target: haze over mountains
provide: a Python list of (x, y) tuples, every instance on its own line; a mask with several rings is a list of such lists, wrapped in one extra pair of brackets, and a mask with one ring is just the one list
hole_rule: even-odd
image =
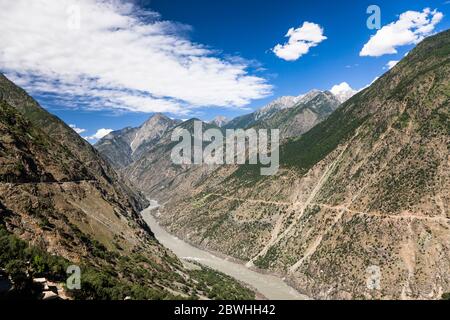
[[(450, 95), (450, 30), (425, 40), (391, 70), (369, 87), (346, 101), (345, 88), (334, 88), (335, 93), (314, 91), (302, 97), (284, 97), (256, 112), (230, 121), (222, 128), (280, 128), (285, 141), (281, 149), (281, 169), (275, 177), (261, 177), (257, 166), (220, 166), (207, 168), (203, 166), (174, 166), (170, 160), (170, 125), (164, 126), (164, 134), (143, 153), (140, 159), (121, 167), (120, 171), (150, 197), (166, 203), (159, 220), (172, 233), (199, 246), (238, 258), (251, 266), (283, 274), (301, 292), (315, 298), (356, 298), (435, 299), (450, 290), (450, 240), (449, 223), (450, 165), (449, 161), (450, 131), (449, 101)], [(368, 273), (375, 268), (382, 273), (381, 287), (373, 291), (367, 285)], [(113, 158), (103, 139), (97, 146), (105, 156)], [(189, 121), (181, 125), (189, 126)]]

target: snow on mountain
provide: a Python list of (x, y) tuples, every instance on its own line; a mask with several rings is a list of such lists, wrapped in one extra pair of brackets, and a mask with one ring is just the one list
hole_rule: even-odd
[(226, 125), (230, 120), (227, 118), (223, 116), (218, 116), (209, 123), (214, 124), (219, 127), (222, 127)]

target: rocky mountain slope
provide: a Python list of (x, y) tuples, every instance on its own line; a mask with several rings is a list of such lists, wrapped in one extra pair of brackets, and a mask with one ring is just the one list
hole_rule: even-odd
[(95, 146), (102, 156), (108, 160), (116, 169), (120, 169), (129, 165), (134, 161), (139, 159), (141, 155), (159, 141), (160, 138), (179, 123), (179, 121), (173, 120), (161, 114), (158, 113), (154, 115), (141, 126), (138, 128), (127, 128), (117, 131), (112, 132), (97, 142)]
[[(170, 156), (172, 148), (175, 144), (171, 141), (172, 132), (181, 128), (187, 129), (192, 132), (194, 118), (166, 131), (156, 143), (143, 145), (141, 154), (133, 160), (128, 161), (128, 165), (120, 168), (120, 172), (149, 197), (157, 198), (162, 202), (168, 199), (184, 195), (194, 189), (196, 185), (205, 179), (210, 173), (214, 171), (216, 167), (190, 165), (178, 166), (173, 164)], [(315, 90), (301, 97), (284, 97), (277, 100), (253, 114), (249, 115), (253, 120), (245, 125), (239, 118), (232, 121), (219, 129), (226, 130), (238, 124), (244, 126), (248, 124), (255, 129), (264, 128), (280, 128), (282, 139), (294, 136), (299, 136), (311, 129), (316, 124), (326, 119), (340, 104), (336, 97), (329, 92)], [(118, 135), (114, 132), (111, 137), (107, 137), (100, 141), (96, 146), (105, 157), (112, 158), (117, 154), (111, 150), (108, 140)], [(204, 130), (221, 127), (213, 123), (203, 123)]]
[(248, 265), (270, 270), (284, 276), (303, 293), (316, 298), (355, 298), (436, 299), (450, 290), (450, 71), (450, 30), (424, 40), (395, 67), (369, 87), (346, 102), (324, 121), (299, 138), (291, 139), (281, 147), (282, 168), (276, 176), (266, 177), (260, 176), (258, 166), (222, 166), (207, 176), (180, 200), (181, 195), (168, 202), (160, 218), (163, 225), (173, 233), (197, 245), (248, 261)]
[(98, 141), (95, 145), (95, 147), (98, 151), (114, 168), (119, 169), (125, 167), (134, 161), (132, 156), (133, 152), (130, 146), (132, 142), (136, 136), (138, 128), (127, 127), (121, 130), (115, 131), (112, 132)]
[[(123, 175), (129, 179), (140, 190), (148, 196), (163, 202), (180, 196), (184, 196), (186, 192), (194, 189), (196, 185), (203, 181), (208, 175), (214, 171), (215, 167), (206, 165), (174, 165), (171, 158), (172, 149), (178, 142), (171, 142), (172, 132), (178, 130), (185, 129), (192, 133), (194, 128), (194, 121), (201, 121), (198, 119), (190, 119), (167, 132), (154, 146), (150, 148), (137, 160), (122, 170)], [(203, 131), (213, 128), (219, 129), (216, 125), (202, 122)]]
[(253, 113), (237, 117), (229, 122), (225, 125), (225, 129), (245, 129), (251, 127), (257, 123), (257, 121), (261, 121), (265, 120), (269, 118), (279, 111), (293, 107), (302, 97), (284, 96), (286, 97), (281, 97), (268, 104), (268, 105), (258, 110)]
[(254, 113), (235, 118), (223, 127), (226, 129), (238, 129), (257, 128), (280, 129), (280, 134), (282, 138), (287, 138), (299, 136), (303, 134), (328, 117), (341, 103), (338, 98), (328, 91), (314, 90), (304, 95), (296, 97), (282, 97), (276, 100)]
[(227, 118), (223, 116), (218, 116), (212, 120), (211, 123), (212, 124), (216, 126), (221, 128), (223, 127), (231, 121)]
[(282, 109), (268, 117), (264, 117), (256, 121), (252, 126), (255, 128), (271, 129), (278, 128), (280, 131), (280, 136), (285, 139), (293, 137), (297, 137), (307, 132), (319, 123), (323, 121), (339, 107), (341, 103), (332, 93), (327, 91), (323, 92), (315, 90), (298, 99), (294, 106)]
[[(251, 298), (251, 292), (219, 274), (211, 273), (208, 279), (201, 279), (188, 269), (171, 253), (159, 244), (141, 217), (139, 211), (148, 204), (141, 195), (133, 191), (120, 181), (114, 170), (104, 161), (94, 149), (63, 122), (43, 109), (30, 96), (0, 74), (0, 246), (0, 272), (7, 275), (14, 284), (13, 293), (23, 297), (33, 294), (32, 278), (45, 277), (53, 281), (66, 282), (66, 267), (74, 263), (82, 268), (82, 289), (70, 293), (71, 297), (83, 299), (123, 299), (127, 296), (138, 299), (154, 299), (184, 297), (227, 297), (222, 295), (225, 291), (231, 296)], [(214, 290), (210, 280), (222, 281), (226, 291)]]
[[(174, 167), (170, 160), (170, 150), (167, 146), (172, 145), (170, 138), (173, 131), (178, 127), (187, 127), (192, 126), (192, 119), (183, 123), (169, 118), (161, 114), (156, 114), (139, 128), (126, 128), (109, 134), (95, 144), (95, 148), (120, 172), (135, 183), (150, 196), (156, 196), (157, 189), (163, 190), (166, 186), (173, 184), (169, 180), (178, 175), (173, 172)], [(230, 121), (223, 117), (218, 117), (209, 123), (204, 123), (204, 128), (216, 127), (223, 130), (230, 129), (265, 128), (270, 129), (279, 128), (283, 139), (302, 135), (316, 125), (327, 118), (340, 104), (338, 98), (328, 91), (323, 92), (314, 90), (305, 95), (294, 97), (281, 97), (259, 110), (251, 114), (236, 118)], [(183, 173), (192, 170), (197, 171), (195, 166), (189, 166), (182, 169)]]

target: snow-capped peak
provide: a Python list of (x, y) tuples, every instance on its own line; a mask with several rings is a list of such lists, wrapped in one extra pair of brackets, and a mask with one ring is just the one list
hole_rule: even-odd
[(224, 126), (228, 123), (229, 123), (229, 119), (223, 116), (218, 116), (209, 123), (214, 124), (219, 127), (223, 127)]

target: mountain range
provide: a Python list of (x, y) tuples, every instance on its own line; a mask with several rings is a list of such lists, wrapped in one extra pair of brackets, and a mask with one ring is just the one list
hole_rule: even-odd
[[(119, 171), (148, 196), (164, 203), (159, 220), (170, 232), (200, 247), (228, 255), (245, 262), (249, 267), (267, 270), (282, 275), (301, 292), (315, 298), (372, 299), (384, 298), (405, 299), (436, 299), (450, 289), (450, 235), (449, 231), (450, 181), (449, 142), (450, 130), (449, 102), (450, 94), (450, 32), (446, 31), (423, 41), (393, 68), (369, 87), (353, 95), (343, 88), (334, 88), (335, 93), (315, 91), (299, 97), (284, 97), (251, 114), (236, 118), (225, 124), (221, 129), (280, 128), (283, 140), (281, 151), (281, 168), (277, 175), (268, 177), (259, 176), (259, 166), (174, 166), (170, 160), (170, 132), (178, 127), (167, 124), (160, 139), (149, 144), (139, 157)], [(379, 273), (381, 283), (376, 289), (367, 284), (374, 269)], [(105, 157), (113, 158), (102, 140), (96, 146)], [(192, 119), (178, 126), (191, 126)]]
[[(140, 299), (220, 298), (231, 297), (249, 299), (255, 297), (253, 292), (221, 274), (197, 266), (188, 268), (177, 257), (158, 242), (139, 212), (150, 204), (144, 196), (130, 187), (130, 183), (116, 172), (93, 147), (61, 120), (47, 112), (23, 90), (0, 74), (0, 244), (0, 279), (2, 283), (0, 298), (4, 298), (3, 286), (4, 278), (11, 282), (11, 289), (6, 292), (6, 297), (37, 298), (48, 295), (55, 296), (55, 292), (41, 293), (35, 283), (37, 279), (44, 278), (55, 283), (65, 282), (68, 276), (66, 270), (71, 264), (81, 268), (81, 290), (69, 291), (63, 286), (57, 284), (59, 297), (82, 299)], [(141, 145), (148, 144), (164, 133), (164, 129), (149, 123), (139, 128), (143, 134), (151, 126), (152, 134), (134, 135), (129, 148), (123, 154), (133, 156)], [(113, 142), (121, 143), (127, 139), (125, 134)]]
[[(214, 126), (223, 130), (230, 129), (265, 128), (279, 128), (283, 138), (300, 136), (325, 119), (341, 104), (340, 98), (328, 91), (314, 90), (306, 94), (296, 97), (283, 97), (279, 98), (253, 113), (230, 120), (220, 116), (208, 123), (204, 122), (204, 126)], [(137, 128), (126, 128), (112, 132), (97, 142), (94, 147), (117, 169), (121, 169), (131, 165), (143, 157), (162, 140), (167, 144), (167, 139), (162, 138), (171, 135), (173, 130), (184, 121), (173, 120), (163, 114), (157, 113), (151, 117), (144, 124)], [(189, 123), (192, 119), (184, 122)]]
[[(176, 190), (193, 190), (197, 184), (214, 171), (215, 167), (205, 165), (201, 166), (189, 165), (178, 166), (173, 164), (171, 158), (171, 148), (173, 144), (171, 138), (173, 131), (181, 129), (188, 129), (192, 134), (194, 121), (200, 119), (191, 119), (184, 122), (173, 120), (161, 114), (155, 114), (139, 128), (127, 128), (113, 132), (97, 142), (94, 147), (123, 175), (129, 179), (140, 191), (164, 201), (168, 197), (172, 198), (182, 194)], [(328, 117), (340, 104), (339, 100), (329, 91), (314, 90), (306, 94), (296, 97), (282, 97), (251, 114), (226, 122), (222, 116), (209, 123), (202, 122), (204, 130), (211, 128), (221, 129), (224, 133), (226, 129), (271, 128), (279, 128), (282, 139), (301, 135)], [(137, 151), (133, 152), (133, 144)]]
[(163, 203), (157, 219), (169, 232), (198, 247), (229, 256), (254, 269), (279, 275), (302, 294), (319, 299), (437, 299), (450, 290), (450, 107), (450, 30), (424, 40), (399, 63), (366, 89), (356, 92), (341, 84), (329, 91), (314, 90), (298, 97), (282, 97), (253, 113), (230, 120), (219, 117), (209, 123), (203, 122), (203, 129), (281, 129), (280, 171), (274, 176), (260, 176), (260, 165), (176, 165), (171, 161), (172, 133), (184, 129), (193, 132), (195, 118), (185, 121), (173, 120), (162, 114), (155, 114), (141, 126), (112, 132), (93, 147), (61, 120), (44, 109), (23, 90), (0, 74), (0, 244), (0, 279), (5, 275), (13, 282), (13, 295), (37, 296), (32, 279), (43, 277), (56, 282), (64, 282), (69, 264), (82, 267), (82, 291), (66, 293), (73, 299), (176, 299), (185, 298), (250, 299), (255, 297), (254, 292), (228, 277), (195, 264), (183, 262), (158, 242), (140, 214), (152, 198)]
[(95, 147), (115, 168), (119, 169), (128, 166), (134, 161), (139, 159), (143, 152), (149, 149), (161, 139), (169, 130), (174, 128), (180, 121), (172, 120), (162, 114), (155, 114), (139, 128), (126, 128), (122, 130), (112, 132), (100, 140)]
[(267, 105), (253, 113), (238, 117), (228, 122), (224, 127), (226, 129), (236, 129), (259, 128), (276, 128), (280, 129), (282, 138), (287, 138), (300, 135), (306, 132), (330, 115), (341, 103), (338, 97), (328, 91), (313, 90), (306, 94), (295, 97), (291, 96), (280, 97)]

